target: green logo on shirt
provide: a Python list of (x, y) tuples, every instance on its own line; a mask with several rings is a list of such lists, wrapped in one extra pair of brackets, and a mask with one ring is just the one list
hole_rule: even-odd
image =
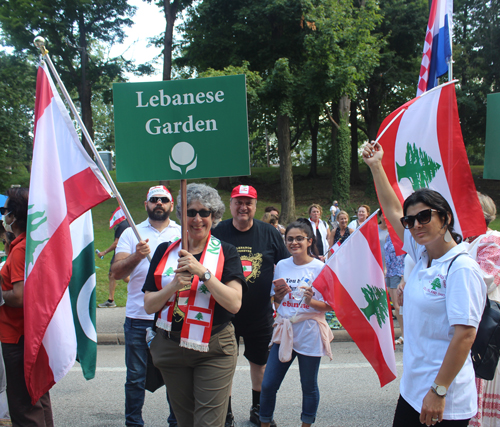
[(439, 278), (436, 278), (431, 282), (432, 290), (436, 290), (437, 288), (441, 288), (441, 283)]

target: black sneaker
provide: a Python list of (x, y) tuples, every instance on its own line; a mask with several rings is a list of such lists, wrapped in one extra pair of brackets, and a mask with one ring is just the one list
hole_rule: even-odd
[(233, 414), (230, 412), (229, 412), (226, 417), (226, 419), (224, 427), (236, 427), (236, 425)]
[[(254, 424), (259, 427), (260, 427), (261, 423), (259, 417), (260, 405), (255, 405), (257, 406), (252, 406), (250, 410), (250, 422)], [(275, 421), (273, 419), (270, 424), (271, 427), (275, 427), (277, 426)]]

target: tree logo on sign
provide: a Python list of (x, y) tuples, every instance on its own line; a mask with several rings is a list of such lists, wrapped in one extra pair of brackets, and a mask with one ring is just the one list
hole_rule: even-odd
[(369, 322), (371, 315), (376, 315), (378, 325), (382, 328), (388, 316), (388, 304), (387, 297), (385, 289), (379, 288), (375, 286), (371, 286), (367, 284), (366, 287), (362, 288), (361, 289), (363, 293), (364, 297), (368, 304), (366, 308), (360, 308), (366, 317)]
[(171, 154), (169, 158), (170, 164), (171, 169), (178, 172), (182, 175), (196, 168), (197, 164), (197, 156), (194, 149), (190, 143), (184, 142), (178, 142), (172, 149)]
[(424, 151), (420, 148), (417, 149), (415, 142), (412, 146), (408, 141), (406, 148), (405, 165), (403, 166), (396, 163), (398, 179), (399, 183), (404, 178), (408, 178), (414, 190), (422, 188), (429, 187), (429, 185), (436, 175), (437, 171), (441, 168), (441, 165), (433, 161), (431, 157)]

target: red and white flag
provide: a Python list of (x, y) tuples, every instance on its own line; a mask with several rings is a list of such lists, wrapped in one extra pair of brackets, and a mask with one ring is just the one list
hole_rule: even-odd
[[(380, 128), (378, 140), (384, 150), (383, 167), (393, 188), (402, 204), (409, 195), (419, 188), (430, 188), (440, 193), (448, 202), (453, 210), (455, 221), (454, 230), (465, 238), (484, 234), (486, 230), (484, 216), (477, 195), (461, 132), (454, 83), (443, 84), (408, 102), (392, 113), (385, 119)], [(399, 255), (401, 252), (401, 242), (390, 227), (391, 238)]]
[(38, 68), (35, 113), (35, 130), (28, 213), (26, 256), (26, 278), (24, 290), (25, 339), (25, 379), (33, 404), (68, 372), (74, 363), (76, 355), (76, 337), (68, 286), (72, 273), (73, 250), (70, 229), (70, 224), (89, 209), (111, 197), (111, 190), (96, 165), (87, 154), (79, 140), (70, 117), (54, 85), (46, 65), (42, 65)]
[(110, 224), (109, 228), (111, 229), (126, 219), (126, 217), (120, 205), (113, 213), (110, 219)]
[(358, 347), (377, 373), (382, 387), (396, 378), (397, 374), (394, 347), (394, 335), (392, 317), (385, 284), (381, 251), (378, 230), (376, 211), (336, 250), (312, 285), (322, 294), (325, 300), (334, 310), (339, 322), (343, 325)]

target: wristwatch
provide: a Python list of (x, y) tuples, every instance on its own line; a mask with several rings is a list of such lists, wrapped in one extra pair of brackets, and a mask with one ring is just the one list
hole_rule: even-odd
[(205, 282), (209, 280), (210, 280), (211, 276), (211, 274), (209, 270), (207, 268), (207, 270), (200, 278), (201, 281)]
[(434, 393), (440, 397), (444, 398), (447, 394), (447, 388), (444, 386), (442, 386), (438, 385), (434, 382), (431, 387), (431, 389)]

